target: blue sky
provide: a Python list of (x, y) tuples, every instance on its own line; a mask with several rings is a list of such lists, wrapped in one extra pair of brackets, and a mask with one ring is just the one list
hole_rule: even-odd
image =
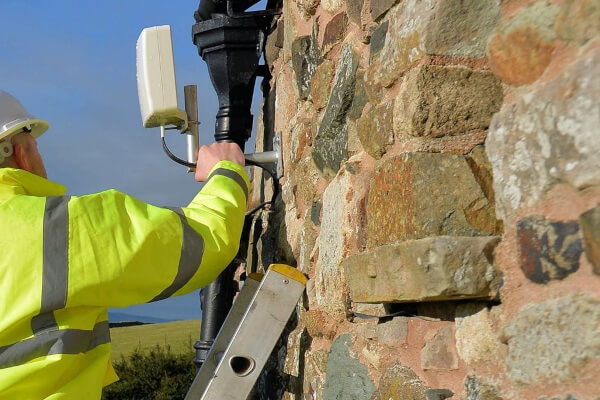
[[(0, 37), (0, 88), (16, 96), (31, 113), (50, 122), (51, 128), (38, 142), (50, 178), (67, 186), (69, 194), (78, 195), (114, 188), (128, 193), (152, 204), (178, 206), (186, 205), (200, 187), (185, 168), (170, 161), (162, 151), (158, 129), (142, 128), (137, 95), (135, 60), (135, 45), (142, 28), (158, 25), (171, 25), (180, 104), (183, 109), (183, 85), (198, 84), (201, 144), (213, 141), (215, 115), (218, 103), (205, 64), (191, 40), (191, 27), (194, 22), (193, 13), (198, 5), (198, 0), (115, 0), (93, 1), (69, 0), (2, 0), (3, 33)], [(198, 293), (152, 304), (129, 307), (123, 312), (172, 319), (198, 318)], [(174, 152), (185, 158), (185, 139), (172, 132), (166, 139)], [(255, 121), (260, 101), (260, 92), (257, 87), (253, 104)]]

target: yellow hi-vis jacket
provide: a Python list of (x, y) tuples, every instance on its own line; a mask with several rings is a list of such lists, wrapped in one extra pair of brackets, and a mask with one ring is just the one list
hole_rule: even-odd
[(107, 307), (120, 307), (153, 301), (187, 293), (210, 283), (234, 257), (238, 249), (250, 184), (242, 166), (222, 160), (213, 169), (206, 184), (187, 207), (174, 210), (153, 206), (114, 190), (82, 196), (65, 196), (66, 187), (21, 170), (5, 168), (0, 171), (0, 399), (98, 399), (102, 388), (118, 379), (111, 365)]

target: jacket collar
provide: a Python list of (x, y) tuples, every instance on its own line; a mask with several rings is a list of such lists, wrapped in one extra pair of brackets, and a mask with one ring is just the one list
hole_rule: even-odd
[(16, 195), (45, 196), (59, 196), (64, 195), (67, 190), (65, 186), (20, 169), (8, 168), (0, 168), (0, 198), (3, 199)]

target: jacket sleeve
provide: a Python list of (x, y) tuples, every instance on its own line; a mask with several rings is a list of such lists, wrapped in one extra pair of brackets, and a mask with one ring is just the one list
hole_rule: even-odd
[(228, 161), (221, 161), (213, 168), (205, 185), (186, 208), (172, 209), (153, 206), (114, 190), (78, 197), (72, 197), (68, 204), (68, 217), (69, 221), (67, 307), (88, 306), (120, 307), (154, 301), (172, 296), (184, 294), (208, 284), (231, 262), (238, 250), (250, 184), (243, 167)]

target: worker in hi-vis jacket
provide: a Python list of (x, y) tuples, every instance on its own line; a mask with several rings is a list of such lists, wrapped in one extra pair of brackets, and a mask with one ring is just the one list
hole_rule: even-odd
[(218, 143), (201, 147), (194, 179), (207, 182), (186, 208), (172, 209), (154, 206), (115, 190), (80, 196), (68, 196), (64, 186), (46, 179), (45, 167), (36, 146), (36, 140), (48, 127), (48, 123), (29, 115), (19, 101), (6, 92), (0, 92), (0, 399), (92, 399), (100, 397), (102, 387), (117, 380), (110, 358), (110, 338), (107, 308), (150, 302), (184, 294), (204, 286), (213, 281), (234, 257), (238, 249), (250, 184), (244, 169), (244, 155), (235, 143)]

